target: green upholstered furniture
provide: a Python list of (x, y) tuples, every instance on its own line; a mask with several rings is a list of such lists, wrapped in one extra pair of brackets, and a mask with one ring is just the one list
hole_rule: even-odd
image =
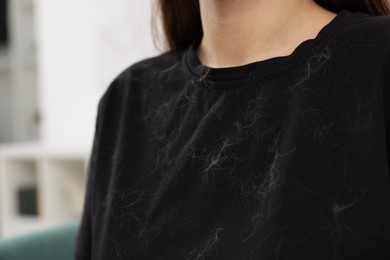
[(46, 229), (46, 230), (34, 232), (26, 235), (22, 235), (0, 240), (0, 260), (69, 260), (74, 259), (73, 252), (76, 237), (79, 226), (79, 222), (69, 222), (69, 223)]

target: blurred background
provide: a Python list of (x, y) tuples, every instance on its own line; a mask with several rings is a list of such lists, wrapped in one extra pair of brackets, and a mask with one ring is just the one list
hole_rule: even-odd
[(153, 43), (151, 28), (151, 1), (125, 0), (0, 0), (0, 239), (16, 236), (74, 220), (79, 220), (81, 216), (85, 190), (86, 170), (92, 145), (98, 101), (112, 80), (124, 69), (136, 61), (159, 53)]

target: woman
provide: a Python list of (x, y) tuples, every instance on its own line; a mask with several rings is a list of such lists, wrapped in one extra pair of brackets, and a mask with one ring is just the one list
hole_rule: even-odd
[(213, 0), (185, 1), (159, 0), (159, 6), (169, 49), (160, 55), (148, 58), (131, 65), (114, 79), (99, 103), (94, 143), (89, 168), (85, 206), (75, 254), (77, 259), (215, 259), (226, 260), (263, 259), (267, 260), (340, 259), (390, 259), (390, 172), (389, 168), (390, 128), (390, 10), (387, 1), (371, 0), (297, 0), (293, 1), (279, 0)]

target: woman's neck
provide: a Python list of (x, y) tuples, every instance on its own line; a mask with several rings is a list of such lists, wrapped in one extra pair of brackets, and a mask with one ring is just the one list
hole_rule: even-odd
[(271, 57), (289, 55), (303, 40), (314, 38), (321, 29), (337, 15), (319, 6), (312, 0), (199, 0), (203, 31), (203, 38), (197, 50), (197, 54), (202, 64), (212, 67), (226, 67), (243, 65), (252, 62), (266, 59)]

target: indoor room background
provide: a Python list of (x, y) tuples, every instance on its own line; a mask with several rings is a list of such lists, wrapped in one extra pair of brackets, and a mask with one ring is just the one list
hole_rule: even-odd
[(158, 53), (151, 36), (151, 1), (127, 0), (0, 0), (0, 239), (21, 235), (80, 219), (82, 212), (87, 166), (92, 145), (98, 102), (100, 98), (112, 80), (123, 70), (136, 61)]

